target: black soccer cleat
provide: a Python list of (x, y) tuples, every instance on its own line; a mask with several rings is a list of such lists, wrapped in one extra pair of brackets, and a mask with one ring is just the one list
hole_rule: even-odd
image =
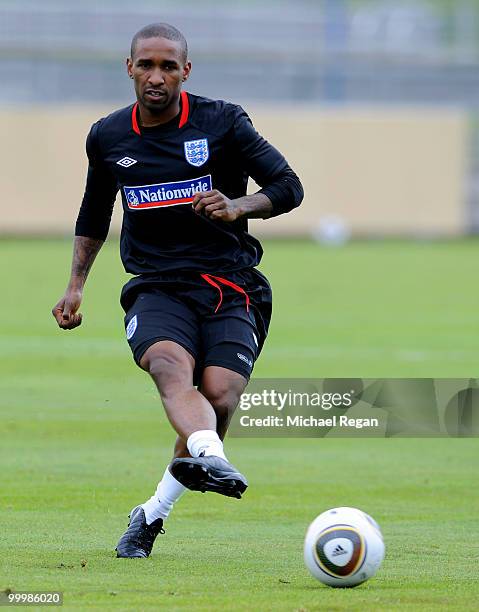
[(122, 558), (145, 558), (150, 555), (155, 540), (158, 534), (164, 534), (163, 523), (163, 519), (159, 518), (149, 525), (147, 524), (144, 511), (141, 506), (137, 506), (131, 512), (129, 516), (130, 520), (126, 531), (120, 539), (116, 548), (117, 557)]
[(216, 456), (203, 456), (196, 458), (179, 458), (174, 460), (170, 466), (170, 470), (173, 476), (184, 486), (191, 490), (204, 492), (208, 491), (218, 493), (223, 495), (240, 499), (245, 491), (248, 485), (246, 478), (232, 465), (228, 461)]

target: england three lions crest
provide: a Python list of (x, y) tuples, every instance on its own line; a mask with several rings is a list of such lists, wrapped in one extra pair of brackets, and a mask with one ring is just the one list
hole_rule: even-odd
[(184, 144), (185, 157), (189, 164), (198, 167), (202, 165), (207, 161), (209, 157), (209, 153), (208, 142), (206, 138), (197, 140), (185, 141)]

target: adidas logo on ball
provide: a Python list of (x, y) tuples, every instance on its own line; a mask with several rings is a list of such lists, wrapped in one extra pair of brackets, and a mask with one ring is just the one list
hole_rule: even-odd
[(333, 587), (354, 587), (364, 582), (375, 575), (381, 564), (385, 553), (384, 542), (378, 524), (366, 513), (356, 508), (348, 507), (341, 507), (328, 510), (319, 515), (310, 525), (306, 534), (304, 546), (304, 558), (306, 566), (313, 576), (324, 584)]

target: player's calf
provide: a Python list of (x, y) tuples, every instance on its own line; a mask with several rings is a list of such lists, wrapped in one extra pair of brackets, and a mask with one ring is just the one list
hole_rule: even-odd
[(242, 394), (248, 382), (246, 378), (237, 372), (218, 366), (209, 366), (205, 368), (200, 387), (200, 391), (211, 404), (216, 415), (216, 430), (222, 441), (224, 439), (232, 417), (237, 407)]
[(200, 389), (202, 394), (206, 397), (211, 404), (215, 412), (217, 420), (216, 432), (209, 430), (202, 430), (196, 431), (190, 435), (187, 441), (187, 447), (191, 457), (179, 457), (174, 460), (170, 467), (173, 476), (188, 489), (202, 492), (209, 491), (236, 498), (241, 498), (248, 485), (246, 478), (228, 461), (225, 455), (222, 441), (224, 437), (247, 381), (242, 375), (229, 369), (217, 366), (210, 366), (205, 369)]

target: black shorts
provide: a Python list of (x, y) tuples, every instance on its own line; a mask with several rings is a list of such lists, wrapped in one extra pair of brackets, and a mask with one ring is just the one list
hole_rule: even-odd
[(164, 276), (146, 275), (132, 279), (124, 286), (120, 300), (125, 312), (125, 327), (128, 341), (138, 366), (145, 351), (153, 344), (161, 340), (171, 340), (186, 349), (195, 359), (194, 383), (199, 384), (202, 372), (206, 366), (216, 365), (238, 372), (248, 380), (265, 341), (271, 316), (271, 288), (265, 277), (254, 268), (235, 273), (201, 274), (195, 272)]

